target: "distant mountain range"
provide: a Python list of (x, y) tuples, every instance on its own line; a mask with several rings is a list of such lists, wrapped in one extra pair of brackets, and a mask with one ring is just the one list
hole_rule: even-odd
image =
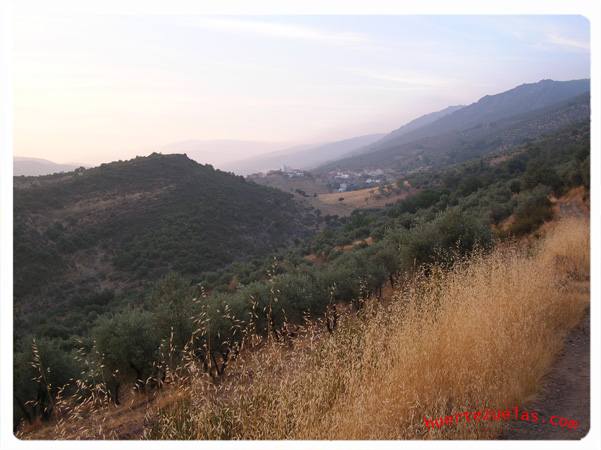
[(70, 164), (59, 164), (45, 159), (15, 156), (13, 159), (13, 170), (14, 176), (34, 176), (47, 175), (56, 173), (73, 171), (82, 165)]
[(380, 145), (383, 143), (394, 139), (430, 124), (445, 116), (446, 116), (466, 106), (462, 105), (458, 105), (456, 106), (450, 106), (442, 110), (426, 114), (415, 119), (384, 136), (378, 143)]
[(280, 169), (284, 166), (306, 170), (314, 169), (322, 165), (339, 160), (339, 159), (370, 152), (372, 146), (400, 136), (431, 123), (463, 107), (463, 106), (449, 106), (442, 110), (424, 115), (404, 125), (388, 134), (370, 134), (322, 144), (298, 146), (224, 164), (222, 168), (239, 174), (246, 175)]
[(589, 100), (590, 80), (585, 79), (569, 81), (542, 80), (536, 83), (523, 84), (505, 92), (494, 95), (487, 95), (469, 106), (455, 105), (419, 117), (385, 135), (379, 134), (366, 135), (326, 144), (300, 146), (226, 163), (220, 166), (225, 170), (244, 175), (278, 169), (284, 166), (320, 172), (336, 169), (384, 169), (394, 172), (412, 170), (421, 167), (440, 165), (461, 161), (521, 143), (526, 139), (532, 139), (585, 120), (590, 116)]
[[(281, 149), (282, 143), (229, 140), (189, 140), (166, 145), (159, 149), (164, 153), (184, 153), (190, 158), (202, 164), (209, 163), (220, 169), (243, 175), (280, 169), (284, 166), (314, 171), (318, 173), (335, 169), (384, 169), (390, 172), (401, 172), (458, 162), (494, 151), (503, 149), (586, 120), (590, 119), (590, 79), (567, 81), (542, 80), (536, 83), (524, 84), (495, 95), (487, 95), (467, 106), (457, 105), (419, 117), (387, 134), (370, 134), (328, 143), (297, 146)], [(43, 159), (14, 157), (14, 175), (43, 175), (74, 170), (78, 165), (57, 164)]]
[(287, 146), (285, 143), (220, 139), (215, 140), (189, 140), (177, 142), (165, 145), (157, 149), (161, 153), (168, 153), (185, 154), (191, 159), (201, 164), (210, 164), (219, 169), (230, 170), (229, 168), (232, 161), (244, 160), (252, 155), (263, 154), (279, 150)]
[(353, 154), (356, 150), (364, 148), (377, 141), (385, 135), (383, 134), (370, 134), (343, 140), (321, 144), (298, 146), (224, 164), (221, 167), (232, 172), (243, 175), (280, 169), (284, 166), (307, 170), (312, 169), (322, 164)]
[(537, 83), (525, 84), (499, 94), (486, 96), (471, 105), (463, 107), (451, 107), (437, 113), (423, 116), (396, 130), (364, 149), (359, 149), (358, 154), (323, 165), (317, 170), (383, 168), (397, 171), (410, 170), (426, 166), (442, 165), (453, 162), (458, 162), (523, 142), (574, 124), (590, 119), (590, 79), (568, 81), (543, 80)]

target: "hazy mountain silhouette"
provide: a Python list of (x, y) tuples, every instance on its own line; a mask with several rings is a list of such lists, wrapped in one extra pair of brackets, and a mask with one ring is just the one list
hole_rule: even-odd
[(378, 140), (385, 135), (382, 134), (370, 134), (343, 140), (321, 144), (298, 146), (242, 160), (224, 164), (223, 168), (242, 175), (279, 169), (283, 166), (287, 166), (300, 169), (311, 169), (327, 162), (335, 160), (351, 154), (357, 150), (361, 149)]
[(185, 154), (193, 160), (201, 164), (210, 164), (217, 168), (224, 168), (229, 162), (247, 158), (254, 155), (263, 154), (280, 149), (288, 145), (284, 143), (220, 139), (215, 140), (188, 140), (176, 142), (159, 147), (160, 153), (168, 153)]
[(537, 83), (525, 84), (498, 94), (485, 96), (473, 104), (458, 109), (431, 122), (404, 132), (402, 127), (372, 145), (360, 154), (324, 165), (319, 170), (338, 168), (359, 169), (377, 167), (408, 169), (428, 165), (460, 161), (519, 143), (588, 119), (590, 115), (590, 79), (568, 81), (543, 80)]
[(68, 172), (74, 170), (80, 166), (73, 164), (59, 164), (45, 159), (15, 156), (13, 159), (13, 172), (14, 176), (36, 176), (54, 174), (52, 173)]

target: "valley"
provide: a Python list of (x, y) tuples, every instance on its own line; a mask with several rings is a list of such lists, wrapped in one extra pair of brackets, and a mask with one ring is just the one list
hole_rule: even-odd
[[(532, 306), (532, 333), (545, 333), (554, 344), (538, 359), (537, 371), (507, 387), (491, 376), (502, 369), (495, 361), (478, 361), (467, 346), (460, 347), (490, 375), (478, 391), (485, 400), (502, 406), (527, 399), (561, 347), (561, 336), (553, 338), (536, 303), (544, 301), (550, 280), (573, 272), (548, 262), (554, 251), (584, 277), (588, 262), (562, 248), (568, 227), (587, 227), (590, 181), (590, 109), (586, 84), (579, 80), (551, 85), (547, 80), (484, 98), (466, 107), (455, 106), (427, 115), (315, 169), (290, 167), (242, 176), (193, 161), (186, 154), (154, 154), (51, 175), (14, 178), (15, 428), (22, 438), (50, 437), (139, 438), (264, 439), (345, 437), (362, 438), (488, 438), (499, 433), (468, 428), (438, 435), (417, 429), (411, 402), (388, 377), (408, 379), (412, 390), (427, 398), (428, 416), (439, 414), (440, 398), (411, 377), (419, 370), (438, 380), (451, 366), (437, 366), (434, 342), (445, 334), (433, 317), (467, 339), (482, 338), (485, 328), (472, 328), (479, 316), (494, 329), (493, 309), (507, 334), (523, 328), (513, 298), (522, 298)], [(353, 426), (362, 407), (379, 411), (381, 387), (400, 406), (384, 410), (386, 426)], [(552, 318), (565, 333), (582, 317), (588, 298), (572, 306), (560, 295)], [(526, 347), (513, 348), (483, 340), (505, 358), (517, 352), (516, 368), (528, 366), (534, 357)], [(465, 404), (476, 402), (460, 386), (473, 383), (466, 365), (453, 380), (452, 393)], [(464, 302), (457, 287), (463, 283), (477, 290), (483, 309)], [(65, 421), (82, 419), (112, 423), (108, 428), (70, 428)], [(299, 401), (306, 398), (307, 386), (314, 386), (306, 413), (280, 421), (285, 411), (300, 411)], [(486, 303), (491, 289), (504, 293), (508, 308)], [(537, 289), (528, 287), (520, 271), (533, 273)], [(413, 353), (410, 366), (404, 365), (397, 347)], [(256, 413), (270, 432), (262, 435), (254, 421)], [(504, 285), (505, 266), (517, 284)], [(528, 246), (532, 253), (520, 253), (515, 242)], [(472, 322), (462, 322), (459, 311), (467, 312)], [(412, 339), (423, 338), (424, 348), (411, 344)], [(573, 243), (582, 252), (585, 241)], [(432, 358), (418, 361), (426, 351)]]
[(599, 230), (596, 226), (600, 99), (597, 45), (601, 16), (597, 2), (445, 2), (330, 3), (265, 5), (261, 2), (97, 2), (26, 2), (0, 2), (0, 87), (1, 93), (0, 273), (3, 374), (0, 449), (138, 445), (163, 447), (352, 448), (432, 446), (600, 448), (595, 358), (601, 346), (594, 274)]

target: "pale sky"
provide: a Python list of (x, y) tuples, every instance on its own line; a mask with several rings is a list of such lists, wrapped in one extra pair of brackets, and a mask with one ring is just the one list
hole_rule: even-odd
[(483, 95), (497, 93), (525, 82), (589, 78), (589, 22), (580, 16), (172, 16), (107, 15), (40, 16), (33, 13), (16, 17), (14, 44), (15, 155), (46, 158), (56, 162), (93, 164), (145, 154), (177, 141), (223, 139), (282, 143), (282, 148), (291, 145), (348, 138), (364, 134), (387, 132), (418, 116), (451, 105), (472, 103)]

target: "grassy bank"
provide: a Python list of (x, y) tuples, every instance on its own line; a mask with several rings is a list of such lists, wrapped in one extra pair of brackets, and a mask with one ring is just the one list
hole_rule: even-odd
[(217, 385), (201, 375), (181, 384), (173, 401), (148, 416), (144, 436), (156, 439), (380, 439), (491, 438), (499, 432), (498, 423), (490, 426), (465, 424), (428, 431), (422, 419), (484, 408), (499, 409), (521, 405), (531, 397), (562, 346), (564, 336), (580, 319), (588, 304), (588, 295), (583, 291), (589, 272), (589, 231), (586, 219), (566, 219), (547, 229), (545, 237), (527, 249), (517, 244), (500, 246), (490, 254), (474, 254), (469, 260), (457, 261), (452, 269), (432, 268), (402, 283), (385, 303), (368, 300), (358, 314), (343, 314), (334, 333), (328, 335), (323, 326), (311, 324), (297, 337), (267, 343), (258, 351), (246, 351), (230, 369), (230, 376)]

